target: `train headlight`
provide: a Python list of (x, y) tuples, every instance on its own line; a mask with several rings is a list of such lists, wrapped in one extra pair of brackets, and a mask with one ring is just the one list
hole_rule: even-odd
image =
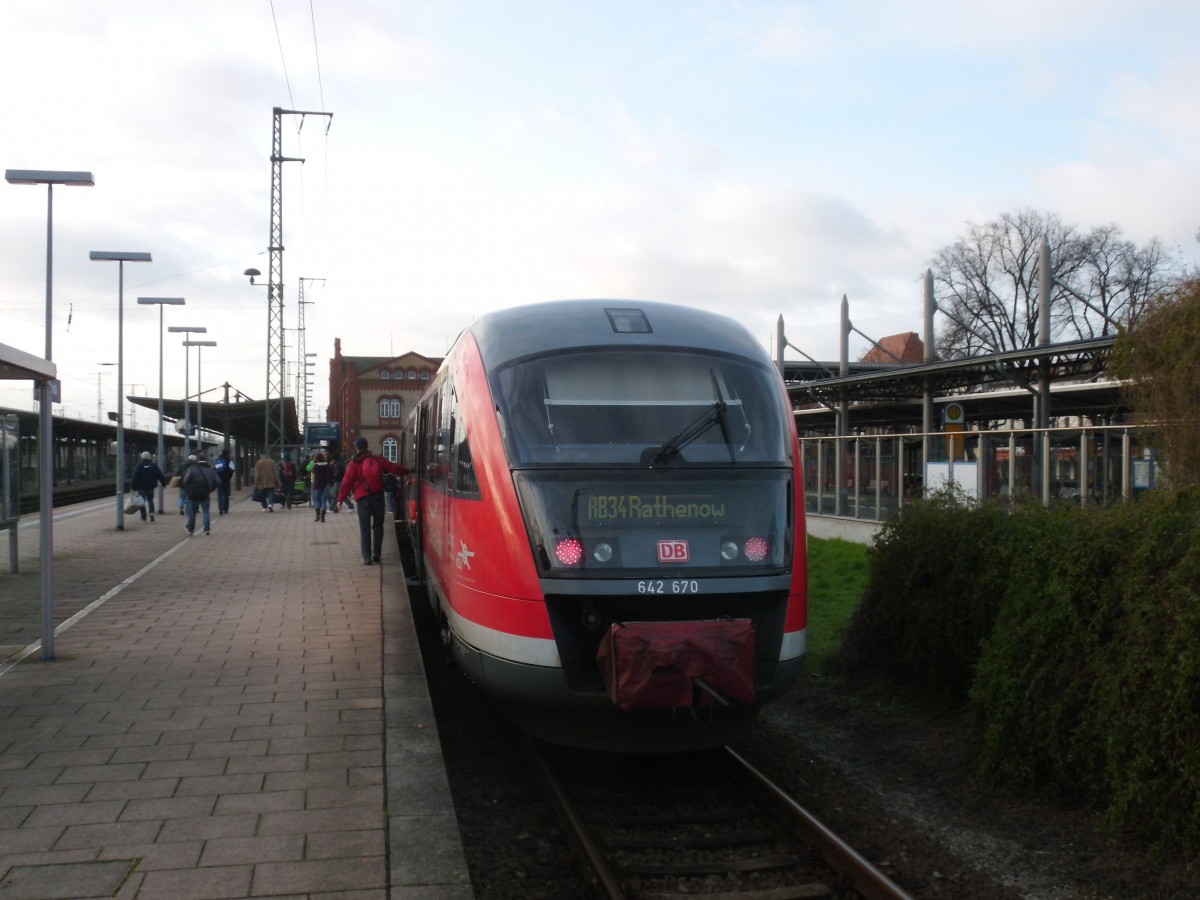
[(593, 557), (597, 562), (606, 563), (612, 559), (614, 553), (612, 545), (606, 542), (602, 542), (597, 544), (593, 552)]
[(739, 550), (737, 544), (732, 541), (724, 541), (721, 545), (720, 553), (723, 560), (728, 561), (735, 560), (739, 554)]
[(567, 538), (558, 541), (555, 547), (555, 555), (561, 564), (567, 566), (577, 566), (583, 558), (584, 550), (582, 542), (575, 538)]
[(768, 556), (770, 549), (770, 543), (765, 539), (758, 537), (751, 537), (746, 540), (744, 550), (747, 559), (753, 562), (761, 562)]

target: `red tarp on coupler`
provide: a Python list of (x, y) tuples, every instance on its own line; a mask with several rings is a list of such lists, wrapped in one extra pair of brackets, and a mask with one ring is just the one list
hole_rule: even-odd
[(711, 694), (696, 684), (697, 679), (728, 701), (749, 704), (755, 701), (754, 678), (755, 633), (751, 619), (615, 623), (603, 639), (596, 658), (612, 703), (624, 710), (685, 708), (718, 703)]

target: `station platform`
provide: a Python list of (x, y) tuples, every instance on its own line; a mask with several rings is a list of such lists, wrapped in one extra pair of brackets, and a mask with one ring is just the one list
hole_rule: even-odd
[(117, 530), (115, 498), (58, 510), (54, 518), (55, 660), (42, 660), (39, 531), (37, 515), (22, 518), (18, 528), (18, 572), (11, 573), (6, 532), (0, 531), (0, 892), (6, 900), (115, 897), (178, 900), (264, 897), (429, 900), (473, 897), (395, 542), (389, 529), (380, 566), (361, 564), (357, 514), (344, 510), (317, 524), (310, 506), (264, 513), (246, 490), (234, 493), (230, 514), (218, 517), (213, 495), (211, 535), (187, 535), (172, 490), (153, 524), (128, 513)]

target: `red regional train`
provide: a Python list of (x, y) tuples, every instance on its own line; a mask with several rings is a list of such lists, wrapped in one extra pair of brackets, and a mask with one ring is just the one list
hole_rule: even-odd
[(725, 744), (749, 732), (761, 704), (794, 683), (805, 656), (807, 580), (800, 455), (788, 397), (769, 356), (742, 325), (722, 316), (658, 302), (579, 300), (535, 304), (486, 315), (461, 334), (406, 422), (402, 460), (414, 472), (396, 516), (408, 582), (424, 587), (457, 665), (525, 731), (555, 743), (616, 752), (678, 752)]

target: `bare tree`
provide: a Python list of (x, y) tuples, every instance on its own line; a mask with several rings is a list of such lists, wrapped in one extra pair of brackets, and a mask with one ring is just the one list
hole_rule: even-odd
[[(1142, 249), (1120, 238), (1120, 229), (1113, 224), (1082, 234), (1052, 214), (1027, 209), (1005, 214), (984, 225), (968, 224), (966, 236), (939, 251), (932, 262), (935, 282), (935, 299), (945, 314), (936, 344), (940, 358), (953, 358), (1038, 346), (1041, 303), (1039, 249), (1043, 234), (1050, 245), (1054, 282), (1050, 298), (1051, 342), (1113, 334), (1117, 323), (1126, 324), (1167, 282), (1169, 268), (1158, 240)], [(1088, 304), (1081, 303), (1071, 292), (1086, 297)]]
[(1069, 293), (1063, 298), (1056, 297), (1052, 312), (1057, 331), (1065, 338), (1086, 338), (1116, 334), (1118, 322), (1122, 327), (1130, 326), (1149, 301), (1170, 286), (1170, 271), (1161, 242), (1155, 238), (1143, 249), (1120, 237), (1120, 228), (1114, 224), (1092, 229), (1091, 233), (1079, 237), (1081, 265), (1069, 287), (1089, 300), (1091, 309)]

